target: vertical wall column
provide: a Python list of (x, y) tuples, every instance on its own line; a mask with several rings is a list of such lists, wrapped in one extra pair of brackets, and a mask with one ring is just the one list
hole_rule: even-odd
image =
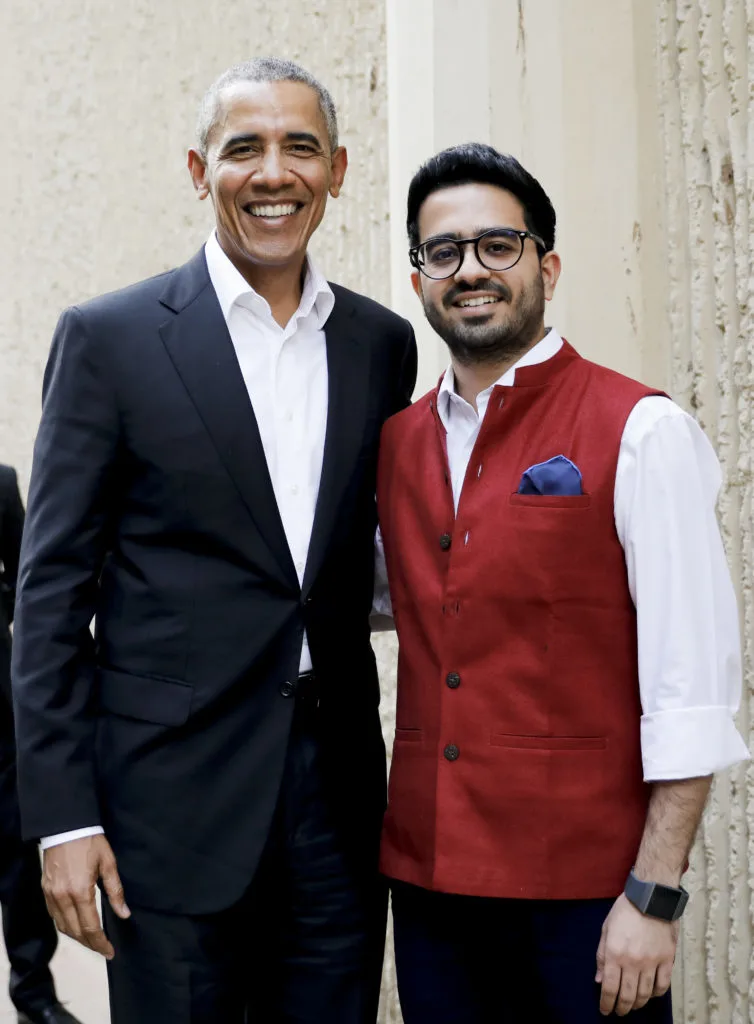
[(391, 280), (393, 309), (412, 320), (416, 330), (420, 356), (417, 396), (432, 388), (448, 361), (445, 346), (425, 322), (420, 306), (411, 286), (406, 233), (406, 195), (411, 178), (422, 162), (440, 149), (466, 141), (491, 142), (491, 68), (487, 46), (495, 2), (481, 0), (387, 0), (388, 88), (391, 236)]

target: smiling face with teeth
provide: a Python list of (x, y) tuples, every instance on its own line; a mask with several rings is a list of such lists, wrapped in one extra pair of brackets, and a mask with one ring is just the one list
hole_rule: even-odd
[[(551, 251), (541, 257), (533, 240), (527, 237), (520, 261), (505, 271), (489, 270), (477, 260), (473, 244), (463, 246), (463, 261), (454, 275), (442, 280), (432, 280), (415, 270), (412, 276), (413, 286), (422, 302), (427, 319), (448, 346), (454, 359), (464, 365), (485, 364), (494, 366), (512, 362), (544, 336), (544, 303), (553, 297), (560, 270), (559, 256)], [(490, 184), (470, 183), (442, 188), (427, 195), (419, 211), (419, 237), (422, 242), (438, 238), (463, 239), (473, 238), (493, 228), (527, 229), (523, 209), (518, 199), (505, 189)]]
[(263, 295), (272, 273), (279, 289), (282, 277), (299, 287), (308, 242), (324, 216), (328, 195), (338, 197), (346, 171), (348, 155), (342, 146), (331, 153), (326, 123), (315, 90), (299, 82), (239, 82), (223, 92), (218, 116), (211, 130), (205, 156), (195, 149), (189, 151), (189, 168), (199, 198), (211, 197), (215, 211), (218, 239), (223, 250), (250, 284)]

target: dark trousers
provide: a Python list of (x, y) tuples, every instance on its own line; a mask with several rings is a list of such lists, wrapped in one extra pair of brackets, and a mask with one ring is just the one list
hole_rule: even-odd
[[(594, 981), (601, 928), (614, 900), (552, 901), (493, 899), (436, 893), (400, 883), (392, 883), (397, 979), (404, 1024), (598, 1024), (606, 1019), (599, 1012), (600, 988)], [(672, 1024), (671, 995), (652, 999), (642, 1010), (631, 1012), (627, 1019), (638, 1024)]]
[(15, 752), (11, 711), (4, 693), (0, 692), (0, 899), (5, 946), (10, 966), (10, 997), (18, 1009), (39, 1009), (55, 1001), (54, 983), (48, 966), (57, 946), (57, 932), (46, 908), (41, 888), (41, 874), (39, 854), (36, 843), (22, 843), (16, 789)]
[(346, 854), (325, 797), (315, 711), (298, 708), (291, 737), (280, 800), (265, 854), (251, 886), (240, 902), (222, 913), (196, 917), (165, 914), (131, 906), (132, 918), (121, 922), (105, 904), (105, 928), (115, 948), (115, 959), (108, 964), (112, 1024), (311, 1024), (373, 1024), (376, 1020), (386, 921), (387, 888), (376, 872), (376, 841), (371, 871), (358, 868)]

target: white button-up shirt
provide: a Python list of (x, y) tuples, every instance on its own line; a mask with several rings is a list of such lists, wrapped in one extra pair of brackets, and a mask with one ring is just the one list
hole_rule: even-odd
[[(224, 253), (213, 232), (205, 249), (210, 278), (225, 318), (257, 422), (276, 501), (298, 578), (302, 584), (307, 559), (322, 469), (328, 407), (328, 370), (324, 326), (332, 311), (335, 299), (327, 282), (308, 258), (300, 307), (283, 328), (273, 318), (268, 302), (253, 290)], [(312, 664), (305, 636), (299, 671), (311, 670)]]
[[(714, 449), (694, 419), (666, 397), (651, 396), (639, 401), (628, 417), (621, 440), (614, 491), (614, 513), (617, 534), (625, 553), (630, 592), (636, 608), (640, 695), (642, 704), (641, 737), (645, 781), (681, 779), (708, 775), (749, 757), (748, 750), (733, 721), (741, 699), (742, 675), (738, 610), (714, 510), (722, 476)], [(447, 451), (456, 511), (468, 465), (494, 385), (513, 386), (516, 368), (549, 360), (563, 346), (560, 335), (553, 329), (497, 381), (478, 395), (476, 410), (456, 392), (452, 366), (446, 371), (438, 393), (438, 413), (447, 433)], [(378, 532), (375, 613), (391, 614), (381, 538)]]
[[(213, 231), (204, 249), (209, 275), (226, 322), (258, 426), (276, 501), (299, 582), (303, 581), (322, 469), (328, 406), (328, 372), (324, 326), (334, 307), (334, 296), (326, 280), (308, 258), (300, 306), (285, 327), (278, 326), (265, 299), (255, 292), (223, 252)], [(103, 833), (101, 826), (93, 826), (41, 839), (43, 849), (75, 839)], [(305, 672), (313, 667), (305, 634), (298, 669)]]

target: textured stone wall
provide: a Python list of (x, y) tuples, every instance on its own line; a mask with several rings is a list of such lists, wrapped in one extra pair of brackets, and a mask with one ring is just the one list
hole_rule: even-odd
[[(745, 734), (751, 733), (754, 681), (754, 551), (752, 508), (754, 449), (754, 303), (751, 236), (754, 219), (754, 4), (741, 0), (661, 0), (657, 5), (657, 59), (664, 187), (669, 357), (673, 395), (697, 416), (718, 449), (725, 475), (719, 508), (727, 550), (739, 588), (745, 649), (745, 693), (740, 719)], [(696, 895), (683, 934), (682, 957), (677, 974), (678, 1020), (690, 1024), (740, 1024), (754, 1020), (752, 981), (752, 903), (754, 852), (750, 815), (754, 805), (754, 778), (750, 764), (732, 770), (717, 781), (692, 860), (690, 883)]]

